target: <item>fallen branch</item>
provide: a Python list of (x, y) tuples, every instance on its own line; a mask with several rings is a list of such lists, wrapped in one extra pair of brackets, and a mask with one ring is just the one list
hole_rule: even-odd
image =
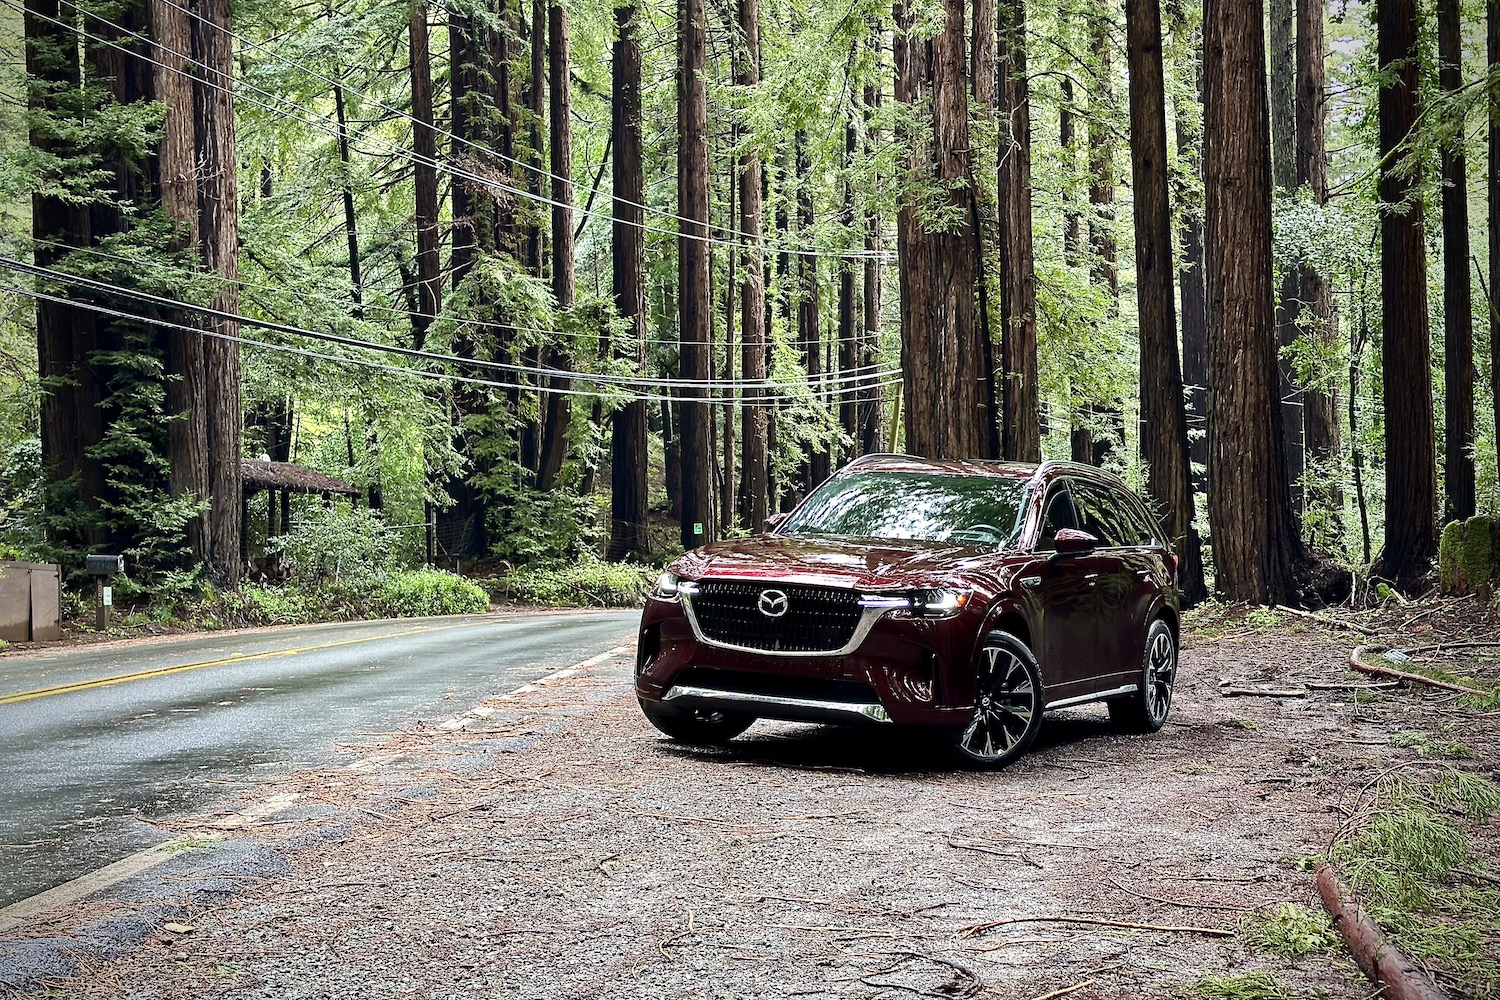
[(1421, 684), (1441, 689), (1478, 697), (1487, 697), (1490, 692), (1434, 679), (1422, 675), (1380, 666), (1364, 662), (1361, 657), (1369, 653), (1385, 653), (1388, 647), (1372, 646), (1359, 646), (1350, 654), (1349, 662), (1352, 669), (1370, 675), (1394, 678), (1403, 681)]
[(1130, 922), (1078, 916), (1061, 916), (1059, 915), (1009, 918), (972, 925), (961, 929), (958, 934), (964, 938), (976, 937), (998, 927), (1021, 923), (1038, 922), (1083, 924), (1110, 927), (1180, 933), (1194, 933), (1217, 937), (1231, 937), (1234, 932), (1226, 929), (1184, 925), (1162, 925)]
[(1035, 997), (1034, 1000), (1055, 1000), (1088, 987), (1094, 984), (1095, 980), (1091, 979), (1087, 979), (1073, 985)]
[(1304, 683), (1307, 688), (1317, 690), (1386, 690), (1400, 687), (1401, 683), (1398, 679), (1387, 682), (1357, 683), (1344, 683), (1309, 681)]
[(1309, 692), (1305, 689), (1281, 689), (1230, 687), (1226, 686), (1219, 689), (1219, 694), (1224, 697), (1254, 696), (1276, 698), (1295, 698), (1306, 697)]
[(1329, 616), (1300, 610), (1281, 605), (1274, 605), (1273, 609), (1278, 612), (1313, 621), (1329, 627), (1354, 631), (1367, 636), (1377, 636), (1376, 630), (1363, 626), (1333, 618)]
[(1371, 980), (1383, 986), (1385, 1000), (1442, 1000), (1443, 994), (1397, 947), (1386, 941), (1377, 925), (1339, 883), (1330, 865), (1319, 865), (1316, 878), (1319, 893), (1326, 908), (1334, 920), (1356, 962)]
[(1202, 903), (1170, 899), (1143, 893), (1128, 887), (1111, 878), (1107, 878), (1108, 882), (1121, 891), (1141, 899), (1179, 907), (1199, 909), (1241, 911), (1250, 911), (1253, 907), (1241, 905)]

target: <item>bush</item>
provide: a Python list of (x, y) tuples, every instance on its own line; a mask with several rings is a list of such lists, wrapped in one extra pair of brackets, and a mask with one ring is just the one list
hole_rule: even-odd
[(425, 569), (392, 573), (382, 579), (374, 595), (384, 617), (406, 617), (482, 613), (488, 609), (488, 596), (484, 589), (468, 579), (443, 571)]
[(550, 567), (528, 567), (511, 570), (502, 577), (484, 581), (497, 602), (586, 607), (636, 607), (643, 603), (657, 572), (634, 564), (604, 562), (593, 558), (577, 563)]
[(337, 584), (372, 584), (391, 571), (396, 538), (378, 513), (367, 508), (345, 508), (334, 506), (315, 508), (303, 514), (288, 533), (273, 539), (269, 548), (291, 568), (293, 581), (303, 585), (319, 584), (328, 581)]
[(152, 607), (151, 616), (166, 620), (181, 618), (209, 629), (300, 624), (385, 618), (481, 613), (488, 608), (488, 596), (482, 588), (466, 579), (441, 570), (391, 571), (357, 584), (346, 580), (310, 586), (297, 584), (281, 587), (251, 583), (232, 591), (207, 590), (200, 599), (181, 605)]

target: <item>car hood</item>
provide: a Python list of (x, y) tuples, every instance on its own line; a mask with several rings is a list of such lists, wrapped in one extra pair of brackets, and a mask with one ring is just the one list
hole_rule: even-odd
[(765, 534), (735, 541), (716, 543), (687, 553), (672, 565), (674, 572), (691, 579), (746, 579), (879, 590), (965, 584), (967, 576), (995, 563), (998, 553), (994, 548), (929, 542), (904, 542), (805, 537)]

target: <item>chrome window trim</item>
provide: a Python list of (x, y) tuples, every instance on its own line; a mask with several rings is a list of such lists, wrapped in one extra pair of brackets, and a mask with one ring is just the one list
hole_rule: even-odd
[[(760, 655), (791, 657), (836, 657), (850, 655), (861, 646), (877, 622), (891, 608), (878, 608), (864, 607), (850, 640), (841, 648), (831, 651), (787, 651), (769, 650), (729, 643), (711, 639), (704, 634), (697, 617), (691, 594), (682, 594), (682, 605), (695, 638), (698, 642), (712, 647)], [(776, 588), (778, 581), (759, 581), (714, 578), (712, 582), (738, 583)], [(864, 596), (862, 592), (850, 590), (857, 597)], [(782, 585), (800, 586), (797, 584), (786, 584), (782, 581)], [(823, 588), (835, 591), (841, 588)]]
[(885, 708), (877, 703), (854, 703), (771, 695), (766, 695), (697, 686), (673, 686), (663, 697), (663, 702), (670, 702), (682, 698), (692, 698), (746, 705), (751, 707), (792, 708), (837, 714), (846, 714), (858, 716), (880, 723), (892, 723), (891, 718)]

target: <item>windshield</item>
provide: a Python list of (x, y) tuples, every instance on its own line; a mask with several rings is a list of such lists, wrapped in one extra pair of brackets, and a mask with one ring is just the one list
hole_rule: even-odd
[(839, 477), (824, 484), (782, 525), (781, 534), (852, 537), (897, 540), (918, 540), (992, 546), (1004, 545), (1018, 533), (1024, 504), (1025, 482), (997, 477), (934, 474), (915, 472), (868, 472)]

